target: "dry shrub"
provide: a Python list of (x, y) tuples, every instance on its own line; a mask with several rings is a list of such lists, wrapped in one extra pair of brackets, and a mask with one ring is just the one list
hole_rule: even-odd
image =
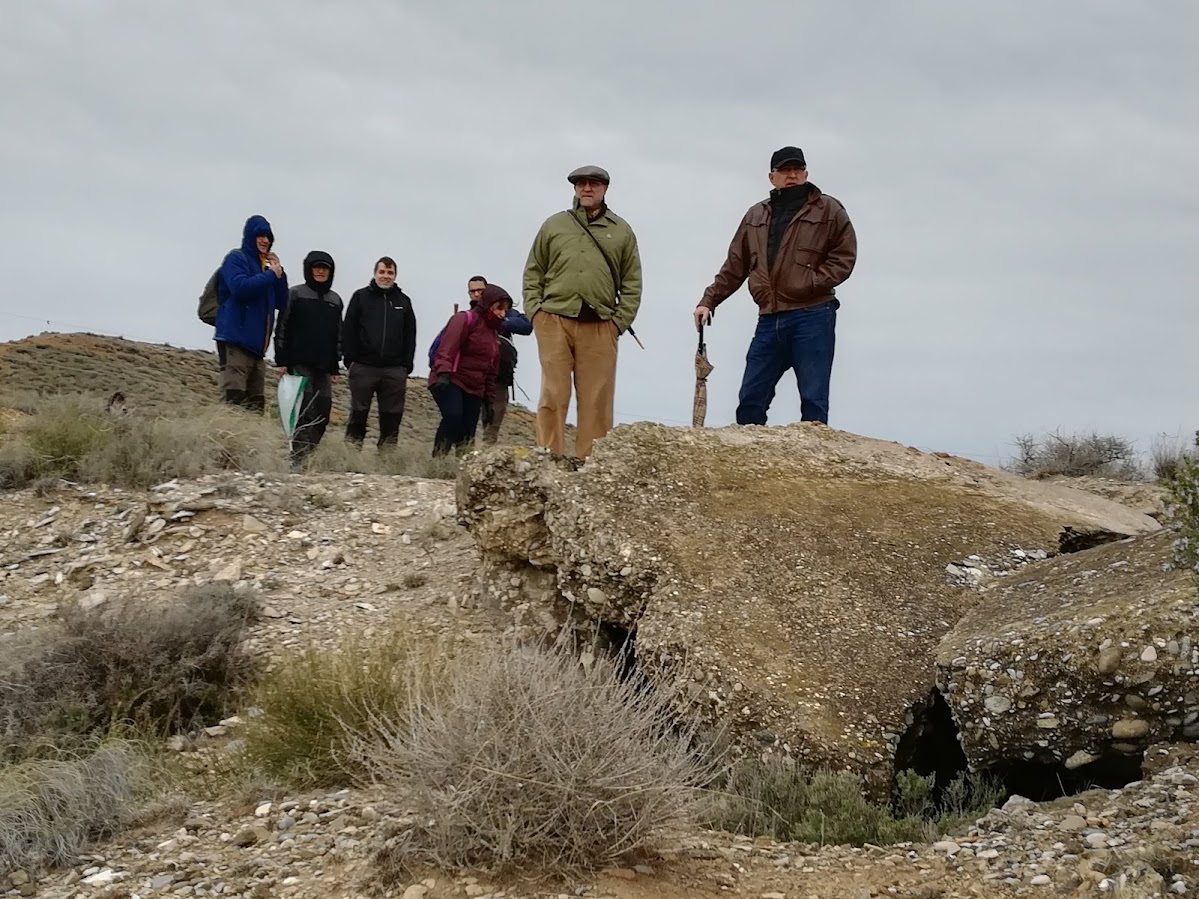
[(1041, 436), (1025, 435), (1016, 438), (1017, 455), (1007, 466), (1016, 473), (1029, 478), (1100, 476), (1130, 480), (1138, 480), (1144, 477), (1133, 443), (1124, 437), (1096, 433), (1064, 435), (1059, 432), (1052, 432)]
[(254, 661), (240, 648), (244, 627), (257, 611), (257, 599), (226, 586), (191, 588), (167, 603), (126, 602), (87, 610), (73, 607), (64, 613), (60, 627), (48, 630), (0, 687), (0, 713), (4, 735), (0, 753), (14, 759), (75, 747), (95, 736), (126, 728), (163, 735), (222, 718), (253, 673)]
[(358, 749), (374, 778), (409, 787), (417, 824), (389, 840), (377, 859), (384, 877), (394, 877), (429, 866), (479, 868), (501, 875), (530, 869), (548, 875), (563, 875), (604, 866), (652, 845), (664, 832), (693, 823), (699, 804), (699, 788), (710, 779), (713, 764), (693, 754), (691, 734), (678, 731), (667, 699), (604, 659), (585, 667), (567, 650), (527, 647), (515, 650), (494, 649), (458, 659), (438, 682), (410, 687), (411, 711), (403, 720), (379, 720)]
[(421, 646), (395, 629), (371, 640), (355, 639), (333, 651), (312, 648), (286, 659), (264, 677), (256, 692), (254, 703), (261, 711), (246, 730), (245, 756), (265, 776), (299, 788), (342, 786), (365, 773), (361, 759), (352, 749), (353, 743), (369, 731), (374, 720), (401, 721), (406, 718), (413, 681), (408, 674), (409, 667), (420, 666), (425, 682), (451, 657), (447, 649)]
[(862, 778), (846, 772), (810, 771), (788, 760), (772, 757), (765, 760), (748, 760), (732, 768), (722, 791), (711, 795), (705, 818), (709, 826), (738, 833), (822, 845), (886, 845), (901, 842), (931, 841), (961, 825), (983, 816), (1001, 801), (1004, 793), (999, 785), (983, 778), (970, 780), (964, 775), (949, 783), (936, 803), (934, 779), (907, 772), (899, 774), (891, 804), (871, 803), (866, 797)]
[(285, 443), (281, 429), (272, 426), (273, 420), (224, 406), (179, 411), (177, 418), (142, 414), (108, 415), (98, 399), (82, 396), (46, 397), (32, 415), (18, 424), (0, 449), (0, 487), (22, 487), (40, 478), (55, 477), (141, 488), (176, 477), (194, 477), (220, 470), (282, 472), (287, 470)]
[[(281, 474), (289, 470), (286, 439), (272, 409), (260, 416), (223, 404), (173, 409), (168, 416), (137, 410), (125, 415), (107, 413), (101, 398), (81, 394), (39, 398), (31, 414), (4, 424), (4, 439), (0, 449), (0, 488), (25, 487), (40, 479), (57, 478), (143, 488), (174, 478), (191, 478), (223, 470), (249, 471)], [(431, 445), (407, 439), (391, 450), (379, 454), (372, 446), (362, 450), (349, 446), (331, 429), (306, 465), (310, 472), (354, 472), (443, 479), (455, 479), (460, 465), (456, 456), (431, 458)]]
[(147, 781), (147, 773), (140, 755), (131, 744), (114, 741), (97, 747), (93, 752), (74, 759), (30, 761), (0, 769), (0, 874), (17, 869), (31, 870), (72, 863), (90, 841), (114, 833), (136, 812), (137, 803)]
[(113, 483), (135, 487), (147, 487), (174, 478), (193, 478), (221, 470), (279, 473), (288, 471), (284, 433), (270, 417), (255, 416), (237, 409), (213, 405), (185, 418), (125, 416), (114, 419), (110, 429), (110, 439), (81, 463), (79, 475), (86, 481)]
[(1170, 437), (1162, 435), (1152, 441), (1150, 452), (1150, 462), (1153, 476), (1160, 482), (1168, 484), (1176, 479), (1184, 465), (1199, 458), (1198, 447), (1194, 442), (1184, 440), (1179, 437)]

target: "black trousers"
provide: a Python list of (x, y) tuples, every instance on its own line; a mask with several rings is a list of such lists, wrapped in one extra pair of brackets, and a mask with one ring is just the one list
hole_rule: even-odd
[(348, 376), (351, 406), (345, 434), (346, 440), (359, 446), (363, 443), (366, 434), (367, 422), (373, 399), (378, 396), (379, 422), (378, 447), (383, 448), (397, 444), (398, 434), (405, 407), (408, 373), (403, 366), (377, 367), (356, 362), (351, 365)]
[(332, 380), (329, 374), (318, 372), (306, 366), (296, 366), (290, 369), (291, 373), (309, 378), (301, 402), (301, 409), (291, 443), (291, 457), (294, 462), (300, 462), (314, 451), (325, 434), (330, 417), (332, 406)]

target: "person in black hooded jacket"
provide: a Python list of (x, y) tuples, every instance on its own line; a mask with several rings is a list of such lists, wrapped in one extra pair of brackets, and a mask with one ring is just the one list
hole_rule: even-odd
[(384, 256), (377, 261), (371, 283), (366, 287), (355, 291), (349, 302), (343, 327), (342, 353), (348, 370), (351, 405), (345, 436), (347, 441), (360, 447), (364, 440), (372, 399), (377, 393), (379, 405), (379, 450), (391, 449), (396, 445), (406, 401), (407, 380), (413, 369), (416, 345), (416, 319), (411, 299), (395, 284), (396, 266), (394, 259)]
[(332, 383), (336, 380), (339, 370), (343, 301), (332, 288), (335, 266), (332, 255), (315, 249), (306, 256), (303, 263), (304, 283), (290, 288), (287, 308), (280, 317), (275, 332), (275, 361), (279, 374), (289, 373), (306, 377), (308, 381), (301, 403), (301, 411), (291, 443), (292, 468), (299, 469), (307, 456), (317, 447), (327, 428), (332, 406)]

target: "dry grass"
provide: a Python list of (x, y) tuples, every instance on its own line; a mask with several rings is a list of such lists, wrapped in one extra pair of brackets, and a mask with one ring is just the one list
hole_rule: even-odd
[(528, 647), (512, 651), (498, 648), (461, 658), (435, 683), (422, 683), (420, 669), (410, 671), (410, 710), (403, 718), (378, 720), (357, 749), (375, 779), (408, 789), (417, 824), (391, 837), (377, 859), (382, 877), (392, 881), (427, 867), (476, 868), (502, 875), (518, 872), (559, 876), (612, 864), (649, 847), (664, 833), (693, 823), (712, 767), (693, 754), (691, 734), (679, 733), (664, 695), (622, 676), (617, 666), (603, 659), (586, 668), (566, 650)]
[(1153, 477), (1160, 482), (1167, 483), (1175, 479), (1184, 465), (1199, 458), (1199, 448), (1193, 439), (1188, 441), (1181, 438), (1161, 435), (1152, 442), (1150, 450), (1150, 464)]
[(244, 470), (280, 473), (288, 470), (282, 430), (271, 428), (270, 422), (228, 407), (211, 407), (177, 418), (134, 415), (107, 415), (100, 400), (83, 396), (59, 397), (43, 399), (35, 412), (13, 427), (0, 450), (0, 487), (21, 487), (50, 477), (142, 488), (176, 477), (194, 477), (219, 470)]
[(4, 725), (0, 754), (10, 759), (35, 757), (75, 748), (98, 736), (130, 729), (161, 735), (222, 718), (254, 672), (255, 664), (240, 646), (244, 627), (257, 611), (257, 600), (226, 587), (191, 588), (172, 601), (152, 604), (129, 602), (87, 610), (74, 608), (66, 612), (60, 625), (38, 636), (0, 686), (0, 721)]
[(394, 449), (381, 453), (369, 446), (360, 449), (346, 443), (339, 433), (329, 432), (308, 462), (307, 470), (314, 472), (355, 472), (386, 475), (444, 479), (456, 479), (459, 468), (459, 459), (452, 457), (431, 458), (431, 447), (411, 439), (402, 440)]
[(1016, 473), (1029, 478), (1097, 476), (1139, 481), (1144, 475), (1133, 443), (1124, 437), (1094, 433), (1068, 435), (1052, 432), (1044, 435), (1022, 435), (1016, 438), (1017, 456), (1009, 462), (1007, 467)]
[(986, 814), (1003, 799), (1003, 788), (987, 780), (968, 781), (963, 775), (948, 785), (935, 805), (933, 780), (907, 771), (898, 776), (892, 805), (876, 805), (865, 798), (863, 780), (847, 773), (811, 772), (789, 761), (771, 757), (767, 761), (750, 760), (733, 768), (722, 792), (712, 794), (705, 821), (711, 827), (750, 835), (822, 845), (886, 845), (901, 842), (928, 842)]
[(352, 750), (352, 744), (370, 730), (373, 720), (405, 721), (410, 703), (411, 681), (407, 673), (412, 666), (419, 666), (427, 679), (452, 656), (445, 648), (421, 647), (396, 627), (371, 640), (355, 639), (333, 651), (310, 649), (282, 661), (259, 685), (253, 702), (263, 713), (253, 719), (246, 733), (245, 759), (264, 776), (299, 788), (343, 786), (365, 773), (361, 758)]
[(0, 874), (17, 869), (33, 870), (72, 863), (90, 841), (113, 833), (135, 815), (148, 778), (142, 757), (130, 743), (110, 742), (79, 758), (31, 761), (0, 769)]
[[(186, 415), (165, 416), (148, 413), (109, 415), (98, 397), (77, 395), (40, 398), (33, 413), (1, 420), (0, 489), (57, 483), (60, 479), (143, 488), (174, 478), (190, 478), (225, 470), (281, 474), (288, 471), (286, 439), (275, 417), (257, 416), (223, 405), (206, 405)], [(345, 443), (332, 429), (309, 461), (309, 472), (357, 472), (387, 475), (450, 479), (457, 477), (460, 462), (454, 457), (431, 458), (431, 447), (407, 438), (391, 451), (380, 453), (373, 446), (360, 450)]]
[[(35, 397), (64, 393), (93, 393), (105, 399), (116, 390), (124, 392), (134, 415), (176, 417), (188, 416), (217, 404), (218, 398), (216, 353), (91, 334), (62, 334), (48, 333), (0, 345), (0, 382), (23, 393), (11, 401), (28, 407), (36, 403)], [(422, 378), (410, 378), (401, 440), (430, 451), (440, 416)], [(503, 443), (530, 446), (534, 443), (533, 414), (520, 406), (510, 406), (501, 437)], [(344, 377), (334, 388), (334, 410), (326, 440), (341, 438), (348, 410), (348, 387)], [(275, 373), (269, 368), (266, 393), (270, 403), (276, 388)], [(536, 365), (536, 353), (522, 353), (521, 370)], [(376, 416), (372, 413), (367, 441), (376, 439)], [(280, 442), (283, 435), (276, 418), (273, 430)], [(5, 400), (0, 405), (18, 408)]]

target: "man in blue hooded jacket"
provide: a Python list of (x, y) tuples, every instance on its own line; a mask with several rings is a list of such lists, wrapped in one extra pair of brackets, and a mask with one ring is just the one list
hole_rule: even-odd
[(284, 310), (288, 301), (287, 278), (278, 258), (271, 250), (274, 238), (269, 222), (259, 214), (246, 220), (241, 247), (228, 252), (222, 264), (218, 284), (219, 305), (216, 319), (215, 332), (220, 369), (220, 383), (224, 401), (260, 413), (265, 410), (265, 356), (273, 333), (276, 314)]

